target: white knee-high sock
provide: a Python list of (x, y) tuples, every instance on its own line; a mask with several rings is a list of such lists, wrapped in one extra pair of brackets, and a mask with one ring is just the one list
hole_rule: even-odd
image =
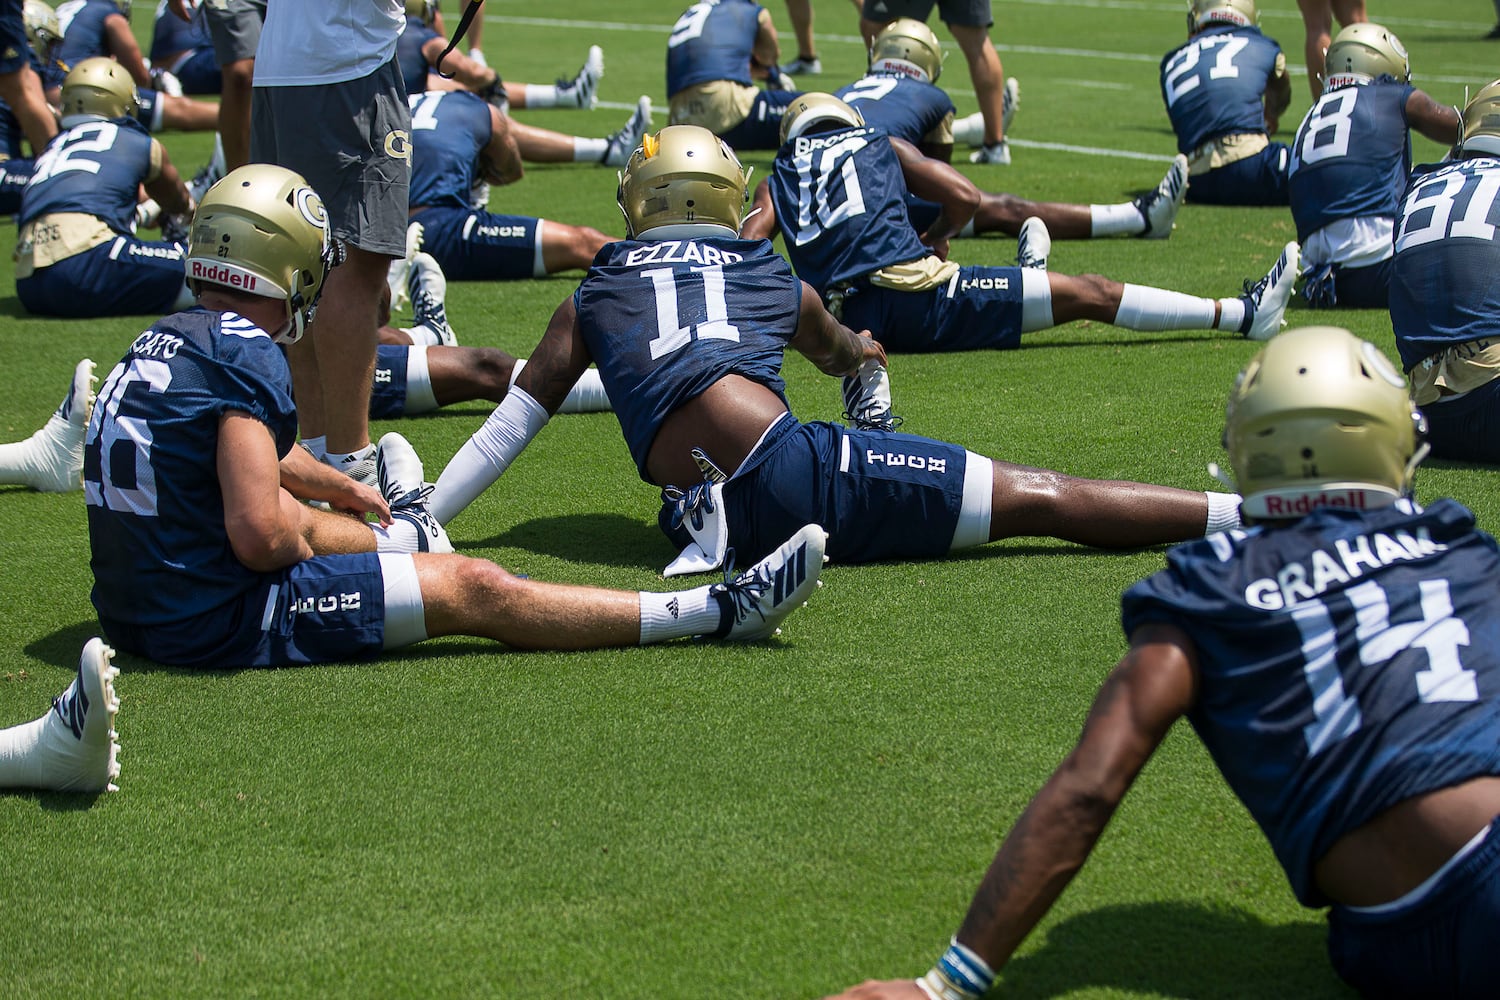
[(1091, 238), (1120, 235), (1136, 235), (1146, 231), (1146, 221), (1139, 208), (1132, 202), (1104, 205), (1090, 205), (1091, 225)]
[(1219, 305), (1215, 300), (1147, 286), (1125, 284), (1120, 305), (1113, 325), (1139, 331), (1154, 331), (1215, 328), (1215, 317)]

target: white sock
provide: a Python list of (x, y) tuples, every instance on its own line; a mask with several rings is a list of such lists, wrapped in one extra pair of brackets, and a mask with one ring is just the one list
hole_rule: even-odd
[(352, 464), (374, 456), (376, 449), (374, 444), (369, 444), (353, 453), (341, 453), (325, 452), (322, 459), (325, 463), (340, 469), (345, 464)]
[(1216, 304), (1215, 300), (1147, 286), (1125, 284), (1120, 305), (1112, 325), (1139, 331), (1151, 331), (1201, 329), (1213, 329)]
[(54, 413), (43, 427), (24, 441), (0, 445), (0, 484), (29, 486), (36, 490), (61, 491), (81, 488), (81, 480), (84, 427), (76, 427), (67, 420)]
[(953, 132), (955, 144), (966, 144), (972, 146), (978, 146), (983, 143), (984, 133), (984, 126), (982, 113), (976, 112), (970, 115), (955, 119), (953, 123)]
[(1230, 493), (1207, 492), (1208, 504), (1208, 511), (1205, 535), (1210, 535), (1227, 530), (1238, 528), (1243, 525), (1240, 510), (1242, 499), (1240, 494)]
[(525, 84), (525, 108), (530, 110), (556, 107), (559, 103), (560, 95), (556, 85)]
[(425, 324), (408, 328), (400, 328), (401, 332), (406, 333), (411, 339), (414, 346), (442, 346), (442, 339), (438, 333)]
[(301, 439), (301, 444), (312, 456), (320, 461), (326, 461), (326, 435), (320, 435), (313, 437), (305, 437)]
[(597, 163), (603, 161), (607, 153), (609, 143), (607, 139), (601, 138), (588, 138), (580, 136), (573, 136), (573, 162), (580, 162)]
[(711, 598), (710, 587), (704, 586), (692, 590), (672, 593), (639, 592), (641, 632), (640, 643), (644, 645), (682, 637), (711, 634), (721, 628), (722, 610), (718, 601)]
[(1215, 328), (1220, 330), (1239, 331), (1244, 322), (1246, 315), (1245, 302), (1238, 297), (1218, 300), (1222, 310), (1219, 322)]
[[(612, 410), (612, 405), (606, 392), (600, 374), (596, 368), (589, 368), (584, 371), (559, 408), (558, 413), (606, 412)], [(516, 359), (509, 383), (513, 386), (526, 363), (526, 359)]]
[(1146, 231), (1147, 225), (1144, 215), (1133, 203), (1128, 202), (1108, 205), (1090, 205), (1091, 225), (1091, 238), (1119, 235), (1137, 235)]
[(377, 553), (416, 553), (420, 551), (418, 540), (419, 536), (417, 526), (412, 522), (403, 518), (396, 518), (389, 527), (383, 527), (377, 524), (370, 525), (375, 535), (377, 544), (376, 549)]

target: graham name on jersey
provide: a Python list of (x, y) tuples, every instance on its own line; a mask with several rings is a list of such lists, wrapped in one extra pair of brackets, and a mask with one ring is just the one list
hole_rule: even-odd
[[(1245, 600), (1251, 606), (1265, 610), (1281, 610), (1304, 600), (1312, 600), (1332, 587), (1344, 585), (1368, 572), (1399, 561), (1422, 559), (1447, 549), (1447, 545), (1433, 540), (1427, 527), (1418, 527), (1415, 531), (1377, 532), (1334, 541), (1333, 552), (1315, 548), (1305, 561), (1286, 563), (1273, 578), (1267, 577), (1252, 581), (1245, 587)], [(1209, 539), (1221, 559), (1229, 556), (1236, 540), (1246, 537), (1243, 532), (1233, 531)]]
[(708, 265), (714, 265), (739, 262), (744, 259), (742, 254), (691, 241), (666, 240), (630, 250), (624, 263), (628, 266), (660, 262), (684, 262)]

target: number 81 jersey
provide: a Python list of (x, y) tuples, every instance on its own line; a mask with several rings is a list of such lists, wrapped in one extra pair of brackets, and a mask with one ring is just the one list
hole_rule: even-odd
[(1423, 511), (1408, 500), (1378, 511), (1321, 510), (1286, 525), (1227, 532), (1172, 549), (1167, 568), (1130, 588), (1121, 601), (1125, 630), (1160, 622), (1187, 632), (1199, 655), (1199, 692), (1188, 717), (1226, 780), (1263, 830), (1303, 905), (1325, 905), (1313, 882), (1313, 866), (1339, 838), (1402, 800), (1500, 770), (1500, 554), (1492, 537), (1476, 529), (1473, 513), (1449, 499)]

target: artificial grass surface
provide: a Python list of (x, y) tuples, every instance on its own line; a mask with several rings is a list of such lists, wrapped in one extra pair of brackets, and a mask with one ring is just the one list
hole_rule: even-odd
[[(1075, 739), (1094, 690), (1126, 646), (1117, 622), (1119, 592), (1162, 564), (1162, 549), (1107, 554), (1049, 541), (1015, 540), (942, 562), (827, 568), (824, 587), (775, 641), (749, 648), (693, 643), (585, 654), (512, 653), (479, 640), (441, 639), (374, 663), (192, 674), (120, 655), (122, 791), (103, 797), (18, 793), (0, 795), (0, 995), (177, 996), (811, 997), (867, 976), (916, 975), (940, 953), (1002, 834)], [(1345, 996), (1322, 954), (1321, 917), (1296, 905), (1268, 848), (1186, 727), (1178, 727), (1148, 768), (1083, 873), (1004, 972), (1005, 996)], [(1029, 336), (1022, 351), (895, 358), (891, 374), (904, 427), (1002, 458), (1087, 475), (1210, 489), (1227, 387), (1255, 345), (1212, 332), (1137, 336), (1092, 323)], [(996, 41), (1024, 93), (1011, 168), (962, 167), (984, 187), (1062, 201), (1118, 201), (1154, 186), (1173, 149), (1156, 84), (1156, 61), (1182, 37), (1181, 6), (996, 0)], [(672, 551), (655, 527), (656, 491), (638, 481), (611, 415), (558, 417), (510, 471), (451, 526), (458, 549), (541, 579), (655, 590)], [(94, 621), (82, 498), (0, 489), (0, 725), (33, 719), (66, 684)], [(543, 9), (489, 0), (485, 49), (507, 79), (543, 81), (571, 73), (590, 42), (606, 48), (605, 108), (517, 115), (538, 125), (596, 135), (618, 128), (638, 93), (652, 94), (664, 123), (662, 50), (680, 4), (566, 0)], [(1287, 212), (1186, 207), (1170, 242), (1057, 242), (1051, 266), (1221, 296), (1263, 273), (1293, 231)], [(51, 413), (78, 357), (92, 356), (104, 375), (150, 317), (71, 322), (26, 317), (0, 264), (0, 440), (24, 438)], [(1410, 47), (1421, 87), (1452, 103), (1494, 75), (1484, 9), (1466, 19), (1433, 0), (1405, 5), (1389, 23)], [(577, 275), (506, 284), (451, 283), (447, 310), (463, 342), (527, 353)], [(523, 184), (494, 191), (491, 207), (620, 231), (612, 169), (531, 166)], [(435, 476), (489, 409), (467, 404), (399, 423)], [(1458, 496), (1493, 530), (1500, 521), (1492, 470), (1433, 463), (1419, 477), (1418, 497)], [(836, 87), (864, 68), (847, 3), (819, 0), (823, 86)], [(788, 393), (801, 417), (835, 419), (838, 385), (792, 357)], [(1387, 317), (1373, 312), (1292, 312), (1292, 323), (1340, 322), (1394, 353)], [(1288, 2), (1264, 5), (1264, 26), (1298, 63), (1301, 25)], [(955, 242), (956, 260), (1010, 263), (1010, 239)], [(164, 137), (185, 174), (208, 156), (206, 135)], [(959, 54), (943, 79), (963, 114), (975, 108)], [(1149, 160), (1028, 146), (1049, 142), (1152, 155)], [(1299, 77), (1282, 139), (1308, 105)], [(134, 13), (137, 34), (149, 32), (149, 7)], [(790, 45), (783, 7), (769, 6)], [(1418, 137), (1417, 160), (1440, 154)]]

